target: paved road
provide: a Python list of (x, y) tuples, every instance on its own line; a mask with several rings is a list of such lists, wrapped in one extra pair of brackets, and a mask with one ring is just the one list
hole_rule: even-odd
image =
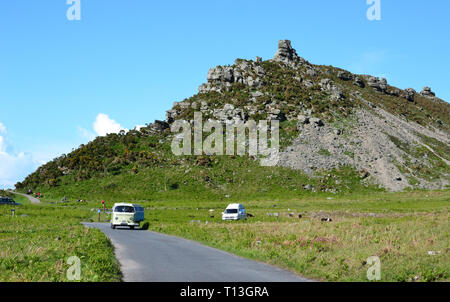
[(40, 202), (40, 200), (32, 196), (25, 194), (19, 193), (9, 190), (8, 192), (18, 195), (24, 196), (25, 197), (29, 199), (32, 204), (39, 204)]
[(246, 259), (184, 239), (148, 231), (136, 230), (132, 231), (126, 228), (111, 229), (109, 223), (84, 223), (85, 226), (99, 229), (108, 236), (115, 247), (115, 254), (121, 265), (125, 281), (130, 282), (261, 282), (305, 282), (310, 280), (303, 278), (292, 273), (266, 264)]

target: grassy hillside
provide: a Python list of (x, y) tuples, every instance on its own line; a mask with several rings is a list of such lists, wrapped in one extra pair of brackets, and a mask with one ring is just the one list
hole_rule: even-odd
[(233, 200), (237, 201), (256, 200), (273, 200), (295, 198), (311, 195), (317, 192), (342, 194), (352, 192), (369, 192), (383, 191), (376, 186), (361, 182), (364, 177), (349, 167), (321, 173), (317, 177), (309, 178), (300, 171), (277, 167), (261, 167), (258, 162), (240, 157), (233, 158), (221, 157), (204, 158), (209, 160), (206, 164), (193, 157), (188, 157), (179, 160), (178, 165), (139, 168), (137, 172), (133, 171), (131, 165), (129, 171), (125, 171), (117, 175), (104, 175), (78, 182), (74, 176), (63, 177), (57, 186), (40, 186), (35, 189), (42, 192), (45, 198), (56, 201), (60, 200), (65, 196), (71, 201), (81, 199), (85, 200), (132, 201), (215, 201)]

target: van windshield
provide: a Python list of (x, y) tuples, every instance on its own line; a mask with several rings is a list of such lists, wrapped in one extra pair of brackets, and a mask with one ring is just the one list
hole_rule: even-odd
[(117, 206), (116, 208), (115, 206), (114, 212), (119, 213), (134, 213), (134, 208), (130, 206)]
[(238, 210), (236, 209), (226, 209), (226, 213), (229, 214), (234, 214), (238, 213)]

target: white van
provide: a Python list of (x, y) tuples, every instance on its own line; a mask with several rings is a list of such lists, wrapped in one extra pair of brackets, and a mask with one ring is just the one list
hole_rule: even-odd
[(247, 214), (245, 208), (242, 204), (230, 204), (222, 214), (222, 220), (226, 221), (227, 220), (239, 220), (243, 219), (246, 220), (247, 218)]
[(114, 229), (118, 226), (126, 226), (131, 228), (129, 229), (133, 229), (140, 226), (140, 222), (144, 221), (145, 217), (144, 212), (144, 208), (141, 206), (136, 204), (120, 203), (116, 203), (112, 209), (111, 222), (111, 228)]

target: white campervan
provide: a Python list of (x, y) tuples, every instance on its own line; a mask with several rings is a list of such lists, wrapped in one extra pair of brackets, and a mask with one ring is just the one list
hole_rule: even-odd
[(247, 214), (245, 208), (242, 204), (230, 204), (222, 214), (222, 220), (226, 221), (227, 220), (239, 220), (243, 219), (246, 220), (247, 218)]
[(141, 206), (136, 204), (120, 203), (116, 203), (113, 208), (111, 219), (111, 228), (114, 229), (118, 226), (125, 226), (129, 227), (133, 229), (140, 226), (140, 222), (144, 221), (145, 217), (144, 212), (144, 208)]

